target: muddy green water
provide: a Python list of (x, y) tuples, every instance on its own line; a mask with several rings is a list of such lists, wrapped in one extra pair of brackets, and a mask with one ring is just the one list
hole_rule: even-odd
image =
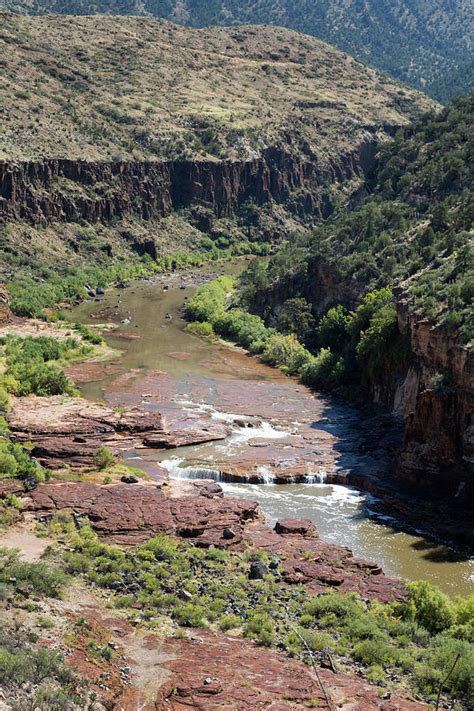
[[(151, 370), (168, 374), (173, 381), (173, 392), (162, 399), (160, 411), (184, 402), (188, 408), (211, 406), (214, 416), (225, 420), (232, 412), (221, 404), (216, 393), (226, 382), (244, 377), (246, 383), (254, 381), (263, 389), (277, 386), (283, 380), (279, 373), (242, 354), (239, 350), (209, 343), (186, 332), (181, 312), (182, 306), (195, 290), (195, 276), (190, 273), (152, 281), (134, 283), (130, 288), (109, 290), (102, 302), (87, 302), (76, 308), (72, 317), (87, 323), (111, 322), (117, 324), (119, 333), (110, 332), (106, 341), (121, 353), (110, 361), (115, 372), (81, 384), (82, 393), (89, 398), (105, 398), (117, 405), (120, 400), (120, 388), (113, 386), (116, 380), (133, 370), (135, 378), (149, 378)], [(323, 539), (351, 548), (356, 555), (375, 561), (388, 573), (408, 579), (428, 579), (452, 595), (474, 592), (474, 561), (431, 540), (421, 532), (409, 534), (400, 530), (396, 520), (376, 514), (374, 508), (375, 500), (370, 495), (348, 487), (318, 483), (279, 485), (269, 483), (262, 485), (223, 483), (224, 490), (231, 494), (258, 500), (271, 521), (281, 517), (307, 517), (314, 521)], [(238, 437), (233, 435), (222, 442), (148, 453), (146, 470), (155, 462), (165, 465), (173, 477), (186, 477), (191, 470), (186, 468), (198, 458), (203, 466), (212, 470), (213, 459), (235, 455)], [(343, 412), (339, 403), (334, 422), (343, 441), (346, 424), (353, 415)], [(258, 433), (263, 437), (278, 437), (270, 418), (265, 418)], [(245, 390), (239, 392), (240, 413), (253, 414), (252, 393), (245, 409)], [(297, 394), (302, 385), (285, 379), (285, 388), (292, 387)], [(130, 454), (130, 463), (140, 467), (139, 452)], [(239, 271), (243, 266), (239, 264), (225, 266), (226, 273)], [(202, 269), (202, 274), (220, 273), (224, 270), (209, 267)]]

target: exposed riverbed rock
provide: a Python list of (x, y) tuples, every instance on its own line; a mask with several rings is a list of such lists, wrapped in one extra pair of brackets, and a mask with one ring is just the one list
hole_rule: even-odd
[[(357, 677), (340, 672), (335, 674), (328, 669), (318, 669), (320, 682), (310, 667), (279, 652), (259, 646), (248, 640), (234, 638), (199, 629), (191, 639), (167, 640), (163, 650), (173, 659), (165, 664), (171, 675), (161, 689), (158, 708), (169, 711), (183, 711), (188, 708), (203, 711), (246, 711), (250, 709), (276, 711), (285, 711), (311, 708), (330, 709), (336, 707), (345, 711), (365, 710), (398, 711), (415, 711), (429, 708), (424, 704), (410, 700), (402, 693), (397, 693), (385, 700), (380, 698), (380, 689)], [(233, 660), (230, 665), (224, 660)]]
[(32, 454), (43, 464), (52, 468), (71, 466), (88, 466), (94, 464), (94, 456), (99, 446), (108, 446), (114, 453), (144, 446), (151, 448), (168, 448), (222, 439), (229, 434), (228, 428), (206, 416), (186, 413), (176, 413), (172, 419), (163, 417), (156, 411), (134, 408), (124, 410), (86, 401), (80, 398), (44, 397), (30, 396), (16, 399), (8, 416), (9, 425), (14, 436), (20, 442), (33, 442)]
[(42, 484), (26, 495), (26, 509), (42, 516), (64, 511), (87, 517), (99, 535), (112, 542), (127, 545), (140, 543), (159, 533), (167, 533), (204, 547), (211, 545), (228, 548), (241, 549), (246, 545), (265, 550), (279, 559), (282, 579), (284, 585), (305, 584), (311, 593), (320, 593), (329, 587), (349, 591), (358, 591), (362, 596), (387, 601), (405, 598), (405, 588), (402, 582), (384, 575), (377, 565), (354, 557), (349, 549), (323, 542), (318, 537), (313, 525), (305, 521), (280, 521), (276, 527), (281, 533), (271, 529), (265, 521), (257, 503), (249, 500), (217, 496), (211, 498), (201, 495), (200, 487), (195, 487), (196, 492), (177, 498), (170, 498), (159, 488), (137, 484), (101, 485), (69, 482)]
[(310, 537), (317, 537), (317, 532), (313, 523), (308, 519), (281, 519), (276, 522), (274, 531), (281, 535), (289, 535), (294, 534)]
[(285, 585), (304, 584), (310, 593), (319, 594), (329, 587), (338, 589), (346, 592), (357, 591), (364, 597), (377, 599), (383, 602), (388, 602), (397, 599), (404, 599), (406, 592), (404, 584), (398, 579), (386, 576), (378, 565), (354, 556), (349, 549), (320, 540), (314, 526), (310, 521), (284, 519), (277, 522), (273, 531), (267, 525), (256, 522), (247, 529), (248, 540), (255, 546), (265, 550), (279, 559), (279, 567)]
[[(257, 520), (260, 515), (258, 505), (254, 502), (231, 498), (209, 497), (197, 495), (171, 499), (162, 490), (151, 486), (121, 484), (114, 486), (102, 486), (83, 482), (79, 483), (44, 484), (28, 494), (26, 508), (40, 515), (52, 514), (58, 511), (66, 511), (86, 516), (100, 535), (115, 543), (127, 545), (140, 543), (159, 533), (173, 534), (202, 546), (216, 545), (237, 546), (242, 543), (244, 530), (248, 522)], [(231, 528), (235, 536), (230, 540), (223, 535), (226, 528)]]

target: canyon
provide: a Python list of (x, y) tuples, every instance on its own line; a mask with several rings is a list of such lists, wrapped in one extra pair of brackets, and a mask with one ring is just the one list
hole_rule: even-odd
[[(185, 325), (198, 286), (279, 264), (281, 274), (256, 291), (257, 311), (276, 327), (282, 303), (293, 297), (305, 297), (314, 326), (334, 303), (356, 311), (370, 289), (381, 288), (368, 247), (383, 251), (391, 235), (375, 243), (372, 216), (334, 238), (334, 261), (310, 250), (316, 230), (352, 214), (371, 195), (385, 205), (373, 178), (383, 155), (439, 106), (426, 96), (401, 85), (319, 40), (277, 27), (187, 28), (146, 17), (28, 17), (1, 13), (0, 75), (0, 336), (2, 417), (0, 421), (0, 629), (0, 652), (8, 657), (25, 648), (30, 660), (58, 652), (51, 693), (77, 693), (70, 708), (129, 709), (275, 709), (424, 709), (428, 702), (469, 706), (469, 673), (443, 680), (455, 644), (463, 670), (468, 668), (468, 605), (447, 597), (471, 592), (473, 576), (472, 543), (473, 359), (462, 331), (414, 309), (408, 285), (394, 279), (390, 299), (405, 354), (396, 366), (364, 375), (358, 403), (297, 380), (295, 370), (273, 368), (249, 350), (219, 339), (210, 322)], [(397, 177), (398, 154), (383, 185), (391, 201), (388, 211), (411, 245), (419, 238), (409, 219), (429, 220), (431, 207), (416, 184), (422, 169)], [(26, 684), (6, 676), (0, 711), (22, 706), (30, 696), (42, 708), (44, 690), (28, 671)], [(445, 614), (443, 621), (421, 619), (416, 600), (418, 577)], [(449, 254), (432, 249), (431, 265), (455, 262), (460, 274), (469, 260), (453, 237)], [(398, 212), (397, 183), (422, 199), (404, 215)], [(342, 271), (336, 261), (347, 264), (362, 243), (367, 271)], [(467, 182), (460, 161), (447, 171), (454, 195)], [(232, 279), (222, 308), (244, 307)], [(457, 284), (447, 303), (462, 303), (468, 287)], [(421, 247), (439, 244), (424, 232)], [(66, 684), (68, 668), (80, 676)], [(418, 259), (409, 277), (423, 272)]]

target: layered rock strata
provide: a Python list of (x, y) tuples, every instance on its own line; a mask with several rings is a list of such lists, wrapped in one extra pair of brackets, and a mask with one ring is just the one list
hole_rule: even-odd
[(244, 202), (251, 201), (258, 205), (285, 204), (290, 212), (300, 215), (311, 215), (312, 220), (327, 216), (331, 210), (331, 186), (338, 187), (359, 176), (372, 165), (376, 148), (375, 136), (368, 130), (365, 137), (351, 152), (323, 161), (312, 155), (302, 157), (277, 148), (267, 148), (256, 159), (245, 161), (137, 161), (91, 162), (52, 158), (41, 161), (27, 161), (16, 163), (0, 162), (0, 219), (19, 219), (38, 224), (60, 221), (96, 223), (135, 216), (145, 220), (155, 220), (169, 215), (175, 210), (197, 205), (206, 206), (217, 218), (232, 217)]

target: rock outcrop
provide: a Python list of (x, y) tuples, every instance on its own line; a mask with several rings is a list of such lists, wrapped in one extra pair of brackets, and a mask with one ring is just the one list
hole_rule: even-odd
[(229, 428), (207, 416), (184, 413), (171, 419), (161, 416), (159, 412), (134, 408), (126, 410), (112, 408), (78, 398), (72, 398), (65, 402), (63, 396), (43, 397), (30, 396), (16, 399), (8, 416), (9, 425), (16, 441), (33, 443), (32, 453), (45, 467), (60, 468), (64, 466), (89, 466), (94, 464), (94, 456), (100, 446), (107, 446), (114, 452), (120, 452), (137, 447), (157, 448), (162, 449), (223, 439), (229, 434)]
[(114, 543), (129, 545), (141, 543), (160, 533), (164, 533), (188, 540), (198, 546), (207, 547), (211, 545), (240, 550), (246, 545), (265, 550), (278, 557), (283, 583), (287, 585), (305, 584), (310, 593), (320, 593), (329, 587), (347, 591), (357, 591), (364, 597), (378, 599), (385, 602), (405, 597), (405, 587), (401, 581), (384, 575), (379, 566), (355, 557), (349, 549), (321, 541), (313, 524), (307, 520), (281, 520), (272, 531), (265, 521), (256, 502), (224, 496), (220, 490), (211, 491), (200, 482), (191, 493), (172, 499), (161, 489), (154, 486), (137, 484), (99, 485), (84, 482), (78, 483), (44, 483), (25, 495), (25, 509), (41, 517), (64, 511), (74, 514), (78, 522), (85, 515), (99, 535)]
[[(400, 709), (415, 711), (429, 708), (425, 704), (411, 700), (401, 691), (380, 699), (380, 688), (372, 685), (358, 677), (340, 672), (334, 673), (327, 669), (318, 669), (319, 680), (310, 667), (279, 652), (256, 645), (249, 640), (234, 638), (199, 629), (199, 633), (190, 639), (166, 641), (165, 650), (172, 659), (165, 666), (172, 674), (162, 688), (159, 699), (161, 708), (168, 711), (181, 711), (185, 709), (194, 709), (202, 711), (215, 711), (252, 709), (278, 711), (301, 710), (310, 708), (327, 709), (337, 708), (370, 711), (396, 711)], [(225, 659), (232, 660), (232, 664), (222, 663)]]
[(474, 491), (474, 352), (460, 343), (454, 331), (434, 326), (425, 320), (420, 320), (410, 314), (405, 304), (399, 303), (399, 329), (407, 335), (416, 361), (399, 383), (393, 399), (395, 410), (406, 418), (405, 439), (403, 448), (396, 462), (396, 472), (398, 477), (415, 486), (441, 496), (448, 496), (462, 503), (472, 501)]
[(363, 174), (372, 165), (376, 147), (375, 137), (367, 130), (365, 139), (352, 151), (323, 162), (315, 156), (300, 157), (276, 148), (267, 148), (257, 159), (244, 161), (140, 161), (91, 162), (62, 159), (49, 159), (16, 163), (0, 162), (0, 219), (20, 219), (37, 224), (61, 221), (96, 223), (135, 216), (145, 220), (155, 220), (169, 215), (175, 210), (197, 205), (205, 206), (218, 218), (234, 216), (243, 203), (250, 200), (258, 205), (283, 204), (294, 214), (311, 216), (311, 220), (327, 217), (331, 210), (331, 189)]
[[(160, 488), (152, 486), (119, 484), (99, 486), (94, 484), (84, 483), (43, 484), (28, 494), (26, 508), (44, 516), (61, 510), (87, 517), (97, 532), (111, 542), (126, 545), (141, 543), (158, 534), (165, 533), (187, 539), (199, 546), (222, 545), (237, 547), (242, 543), (244, 529), (248, 521), (256, 520), (260, 516), (258, 506), (255, 502), (202, 494), (198, 489), (196, 495), (170, 499)], [(229, 540), (224, 535), (225, 528), (232, 529), (234, 536)]]

